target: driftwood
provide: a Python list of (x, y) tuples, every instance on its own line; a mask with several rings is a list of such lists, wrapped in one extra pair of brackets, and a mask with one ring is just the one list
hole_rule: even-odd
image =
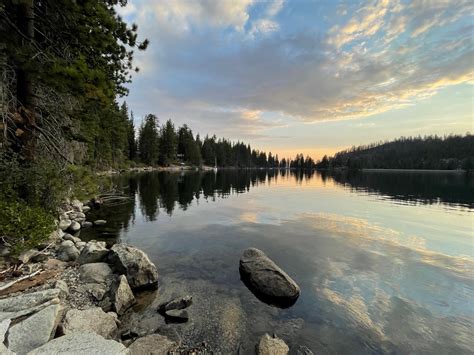
[(31, 274), (23, 276), (4, 285), (0, 287), (0, 292), (4, 291), (18, 282), (28, 279), (29, 279), (40, 273), (42, 271), (41, 269), (36, 271)]

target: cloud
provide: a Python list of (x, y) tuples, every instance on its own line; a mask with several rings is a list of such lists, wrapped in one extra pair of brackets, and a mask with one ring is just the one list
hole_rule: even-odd
[(473, 7), (469, 2), (460, 1), (449, 3), (445, 1), (404, 3), (396, 1), (378, 1), (363, 4), (354, 10), (354, 6), (334, 6), (334, 13), (348, 14), (341, 19), (328, 16), (330, 24), (325, 30), (320, 27), (295, 27), (296, 22), (305, 17), (311, 22), (311, 13), (298, 13), (298, 7), (293, 3), (293, 11), (282, 11), (288, 3), (281, 1), (262, 3), (250, 0), (229, 1), (147, 1), (136, 1), (131, 17), (139, 24), (140, 33), (152, 41), (148, 51), (137, 55), (137, 63), (143, 71), (135, 78), (131, 92), (131, 105), (142, 114), (149, 112), (198, 125), (199, 130), (234, 136), (265, 137), (265, 130), (283, 126), (282, 122), (270, 122), (260, 115), (248, 120), (248, 112), (273, 113), (290, 121), (316, 122), (364, 117), (410, 105), (431, 96), (444, 87), (473, 81), (473, 64), (472, 28), (466, 23)]

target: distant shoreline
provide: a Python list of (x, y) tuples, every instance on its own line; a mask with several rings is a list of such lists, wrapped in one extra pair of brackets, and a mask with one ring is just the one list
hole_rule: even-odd
[(378, 168), (380, 169), (360, 169), (360, 171), (365, 172), (413, 172), (434, 173), (454, 173), (458, 174), (461, 173), (465, 173), (468, 171), (459, 169), (457, 170), (452, 170), (432, 169), (434, 170), (428, 169), (395, 169), (387, 168), (389, 169), (384, 169)]

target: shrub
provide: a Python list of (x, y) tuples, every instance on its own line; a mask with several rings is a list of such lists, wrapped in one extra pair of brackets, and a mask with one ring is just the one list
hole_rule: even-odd
[(55, 227), (53, 215), (38, 207), (31, 207), (23, 203), (16, 201), (12, 202), (0, 201), (0, 235), (5, 242), (11, 245), (11, 250), (14, 255), (19, 253), (24, 250), (34, 247), (41, 242), (47, 239)]

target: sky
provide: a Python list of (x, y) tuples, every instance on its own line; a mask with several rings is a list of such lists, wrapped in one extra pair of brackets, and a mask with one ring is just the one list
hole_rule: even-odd
[(317, 159), (348, 147), (408, 136), (473, 132), (474, 56), (474, 2), (450, 0), (413, 1), (385, 0), (377, 1), (239, 0), (129, 0), (128, 5), (117, 10), (127, 22), (138, 24), (139, 40), (150, 39), (148, 50), (135, 53), (135, 63), (140, 69), (129, 86), (130, 94), (125, 99), (134, 113), (137, 127), (146, 113), (153, 113), (163, 122), (170, 118), (178, 125), (187, 124), (194, 132), (243, 141), (255, 148), (285, 157), (293, 157), (299, 152)]

